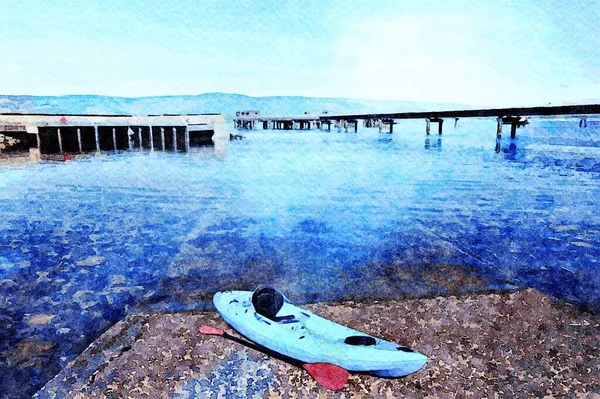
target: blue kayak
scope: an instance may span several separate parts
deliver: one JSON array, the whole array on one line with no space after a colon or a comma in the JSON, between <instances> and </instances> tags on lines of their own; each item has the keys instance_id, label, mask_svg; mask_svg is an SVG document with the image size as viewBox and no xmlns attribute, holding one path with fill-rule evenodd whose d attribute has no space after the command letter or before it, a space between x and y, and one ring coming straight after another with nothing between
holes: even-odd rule
<instances>
[{"instance_id":1,"label":"blue kayak","mask_svg":"<svg viewBox=\"0 0 600 399\"><path fill-rule=\"evenodd\" d=\"M242 335L260 345L273 351L305 363L330 363L341 367L349 371L367 373L382 377L402 377L420 370L427 362L426 356L410 348L359 332L326 319L294 305L279 292L269 287L260 287L255 291L232 291L216 293L213 299L214 304L221 317L234 329Z\"/></svg>"}]
</instances>

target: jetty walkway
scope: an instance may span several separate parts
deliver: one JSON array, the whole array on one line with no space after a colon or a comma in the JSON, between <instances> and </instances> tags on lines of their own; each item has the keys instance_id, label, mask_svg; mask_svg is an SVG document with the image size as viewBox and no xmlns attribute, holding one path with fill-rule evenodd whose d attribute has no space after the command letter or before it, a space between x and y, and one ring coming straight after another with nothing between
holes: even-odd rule
<instances>
[{"instance_id":1,"label":"jetty walkway","mask_svg":"<svg viewBox=\"0 0 600 399\"><path fill-rule=\"evenodd\" d=\"M580 117L580 127L587 126L587 116L592 115L600 115L600 104L549 106L482 109L415 112L389 113L350 115L320 116L321 123L328 123L329 128L332 121L350 121L356 124L358 120L373 121L382 121L390 126L390 132L393 131L394 120L411 119L426 119L426 133L430 134L430 123L438 123L438 133L442 135L444 118L450 118L456 121L460 118L469 118L494 117L497 121L497 134L502 135L502 125L511 124L511 138L515 138L517 127L526 124L526 118L532 116L562 116L567 115Z\"/></svg>"},{"instance_id":2,"label":"jetty walkway","mask_svg":"<svg viewBox=\"0 0 600 399\"><path fill-rule=\"evenodd\" d=\"M324 129L331 130L332 123L339 127L349 128L353 126L356 133L358 126L358 121L363 119L365 127L378 127L389 126L389 133L393 132L393 125L397 124L396 120L409 119L424 119L426 123L426 133L429 134L431 130L431 123L438 123L438 134L442 134L444 118L452 119L455 123L460 118L491 117L496 118L497 124L496 135L501 138L503 125L511 125L511 138L516 138L516 128L527 124L527 117L536 116L561 116L568 115L580 118L580 127L587 127L587 116L592 115L600 115L600 104L580 105L499 108L458 110L385 113L329 115L314 115L307 113L301 116L285 117L263 116L257 111L238 111L234 120L234 127L238 129L256 129L260 126L264 129L281 129L286 130L301 129Z\"/></svg>"}]
</instances>

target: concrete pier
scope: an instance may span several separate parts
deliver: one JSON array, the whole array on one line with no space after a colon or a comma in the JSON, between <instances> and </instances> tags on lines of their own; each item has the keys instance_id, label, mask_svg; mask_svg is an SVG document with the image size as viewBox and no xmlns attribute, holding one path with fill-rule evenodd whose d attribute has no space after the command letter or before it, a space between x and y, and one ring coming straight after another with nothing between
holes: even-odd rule
<instances>
[{"instance_id":1,"label":"concrete pier","mask_svg":"<svg viewBox=\"0 0 600 399\"><path fill-rule=\"evenodd\" d=\"M107 151L111 152L148 149L153 150L155 145L162 145L162 150L189 151L191 147L213 144L219 140L229 140L230 136L223 116L218 114L133 116L129 115L75 115L0 113L0 132L9 136L18 138L19 144L9 150L16 153L20 151L30 153L32 149L43 158L55 159L52 154L66 154ZM159 127L161 134L160 143L154 143L153 126ZM171 133L167 139L164 133L165 129L170 129Z\"/></svg>"}]
</instances>

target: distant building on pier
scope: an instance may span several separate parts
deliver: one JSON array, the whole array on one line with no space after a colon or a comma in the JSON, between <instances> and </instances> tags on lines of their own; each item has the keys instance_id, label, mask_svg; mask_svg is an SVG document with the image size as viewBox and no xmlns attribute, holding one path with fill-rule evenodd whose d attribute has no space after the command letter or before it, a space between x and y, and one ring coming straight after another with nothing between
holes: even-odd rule
<instances>
[{"instance_id":1,"label":"distant building on pier","mask_svg":"<svg viewBox=\"0 0 600 399\"><path fill-rule=\"evenodd\" d=\"M236 117L245 116L258 116L260 115L260 111L252 110L248 110L246 111L237 111L236 113Z\"/></svg>"}]
</instances>

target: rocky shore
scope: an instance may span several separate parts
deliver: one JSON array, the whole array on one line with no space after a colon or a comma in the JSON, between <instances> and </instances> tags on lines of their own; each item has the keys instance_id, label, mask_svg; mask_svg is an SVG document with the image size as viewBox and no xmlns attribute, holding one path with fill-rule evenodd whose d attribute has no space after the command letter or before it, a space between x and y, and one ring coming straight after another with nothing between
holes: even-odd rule
<instances>
[{"instance_id":1,"label":"rocky shore","mask_svg":"<svg viewBox=\"0 0 600 399\"><path fill-rule=\"evenodd\" d=\"M198 329L204 323L231 331L214 312L186 312L129 315L106 332L35 395L40 398L67 397L132 397L171 397L182 398L205 397L413 397L417 398L472 397L556 397L595 398L600 396L600 315L580 311L572 306L529 289L510 293L439 297L399 301L372 302L367 304L352 302L306 305L311 311L357 329L416 348L431 359L424 369L403 379L385 379L359 374L351 375L348 386L335 393L318 386L305 371L220 337L200 335Z\"/></svg>"}]
</instances>

